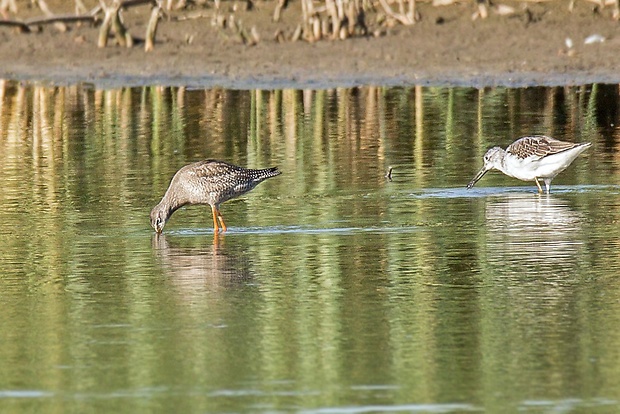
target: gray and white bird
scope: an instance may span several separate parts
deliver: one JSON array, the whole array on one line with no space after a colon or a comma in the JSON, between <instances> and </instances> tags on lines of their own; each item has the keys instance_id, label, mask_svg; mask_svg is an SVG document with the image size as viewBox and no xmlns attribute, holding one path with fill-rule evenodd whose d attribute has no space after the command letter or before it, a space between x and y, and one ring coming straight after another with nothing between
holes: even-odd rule
<instances>
[{"instance_id":1,"label":"gray and white bird","mask_svg":"<svg viewBox=\"0 0 620 414\"><path fill-rule=\"evenodd\" d=\"M214 233L218 234L221 224L221 231L225 232L227 228L220 210L220 204L250 191L263 181L269 178L279 175L280 171L275 167L263 169L247 169L223 161L213 160L204 160L187 165L181 168L175 173L167 190L160 202L152 210L150 215L151 225L157 233L161 233L166 223L172 214L182 206L196 204L207 204L211 206L213 218Z\"/></svg>"},{"instance_id":2,"label":"gray and white bird","mask_svg":"<svg viewBox=\"0 0 620 414\"><path fill-rule=\"evenodd\" d=\"M544 193L538 180L544 180L547 195L549 194L551 181L558 174L564 170L586 149L592 145L588 142L580 143L574 143L562 141L543 135L522 137L511 144L505 150L499 147L494 147L488 150L484 156L484 166L468 184L466 189L471 189L489 170L496 169L509 176L525 181L535 181L540 194Z\"/></svg>"}]
</instances>

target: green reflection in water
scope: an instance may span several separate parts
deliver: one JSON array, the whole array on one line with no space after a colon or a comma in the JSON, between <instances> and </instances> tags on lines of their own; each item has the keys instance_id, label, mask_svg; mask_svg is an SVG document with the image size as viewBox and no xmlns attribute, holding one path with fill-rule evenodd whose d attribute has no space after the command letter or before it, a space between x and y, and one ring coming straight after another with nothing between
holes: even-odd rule
<instances>
[{"instance_id":1,"label":"green reflection in water","mask_svg":"<svg viewBox=\"0 0 620 414\"><path fill-rule=\"evenodd\" d=\"M620 404L619 267L618 86L511 89L424 88L368 88L320 90L243 91L148 87L139 89L95 90L85 86L59 87L3 82L0 86L0 307L0 406L3 412L173 411L178 412L395 412L527 411L616 412ZM283 174L222 207L232 229L223 237L213 239L209 208L195 206L177 211L160 237L152 235L147 216L180 166L202 158L218 158L249 167L279 166ZM539 197L533 184L490 173L471 192L464 189L488 147L508 144L520 135L542 133L573 141L593 141L593 147L554 181L554 195ZM383 177L389 166L395 168L391 183Z\"/></svg>"}]
</instances>

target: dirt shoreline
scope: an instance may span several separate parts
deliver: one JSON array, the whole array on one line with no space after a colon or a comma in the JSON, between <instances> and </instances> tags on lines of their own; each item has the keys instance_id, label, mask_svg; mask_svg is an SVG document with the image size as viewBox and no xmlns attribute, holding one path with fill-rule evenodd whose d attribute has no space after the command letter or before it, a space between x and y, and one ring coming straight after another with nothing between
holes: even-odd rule
<instances>
[{"instance_id":1,"label":"dirt shoreline","mask_svg":"<svg viewBox=\"0 0 620 414\"><path fill-rule=\"evenodd\" d=\"M304 41L277 43L271 35L277 26L271 20L274 2L257 3L253 10L239 17L253 23L261 34L261 41L252 46L244 45L210 24L209 19L161 22L154 51L145 53L139 39L147 23L142 13L135 11L127 18L129 29L138 40L138 45L130 49L114 45L101 49L96 46L98 29L89 25L71 25L66 33L47 26L37 33L19 34L10 28L0 27L0 78L23 81L40 81L58 84L90 83L100 88L149 85L186 86L200 88L223 87L241 89L320 88L367 85L503 86L516 87L542 85L547 86L578 85L596 83L620 83L620 23L612 19L610 7L600 9L589 1L578 0L570 13L564 2L530 3L506 2L516 9L511 16L490 15L487 19L472 20L472 3L462 3L437 8L423 2L419 8L421 20L413 26L394 25L379 37L369 36L338 40L323 40L312 43ZM285 12L280 29L289 32L295 28L294 10ZM599 41L589 45L583 43L590 35L600 35ZM574 46L567 48L567 38Z\"/></svg>"}]
</instances>

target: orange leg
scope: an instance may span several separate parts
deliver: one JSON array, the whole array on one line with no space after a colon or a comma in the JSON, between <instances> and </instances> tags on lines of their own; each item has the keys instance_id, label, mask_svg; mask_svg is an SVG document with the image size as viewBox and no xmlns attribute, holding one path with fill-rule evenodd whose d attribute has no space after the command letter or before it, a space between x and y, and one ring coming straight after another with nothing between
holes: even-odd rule
<instances>
[{"instance_id":1,"label":"orange leg","mask_svg":"<svg viewBox=\"0 0 620 414\"><path fill-rule=\"evenodd\" d=\"M213 220L214 228L214 232L216 235L219 231L218 222L218 216L219 212L216 207L212 205L211 207L212 209Z\"/></svg>"},{"instance_id":2,"label":"orange leg","mask_svg":"<svg viewBox=\"0 0 620 414\"><path fill-rule=\"evenodd\" d=\"M218 208L217 214L218 212L218 218L220 222L222 230L222 232L226 232L227 231L227 227L225 224L223 217L221 213Z\"/></svg>"}]
</instances>

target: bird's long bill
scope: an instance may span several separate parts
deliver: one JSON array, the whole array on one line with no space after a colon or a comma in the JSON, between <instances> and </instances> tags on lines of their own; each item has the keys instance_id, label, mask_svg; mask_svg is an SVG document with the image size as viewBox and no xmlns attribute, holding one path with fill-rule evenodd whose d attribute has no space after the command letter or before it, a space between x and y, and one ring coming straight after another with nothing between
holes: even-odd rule
<instances>
[{"instance_id":1,"label":"bird's long bill","mask_svg":"<svg viewBox=\"0 0 620 414\"><path fill-rule=\"evenodd\" d=\"M466 187L467 189L471 189L489 170L485 167L484 167L480 170L472 180L468 183Z\"/></svg>"}]
</instances>

